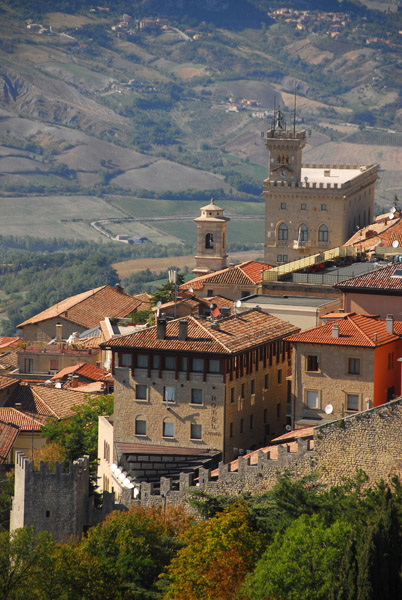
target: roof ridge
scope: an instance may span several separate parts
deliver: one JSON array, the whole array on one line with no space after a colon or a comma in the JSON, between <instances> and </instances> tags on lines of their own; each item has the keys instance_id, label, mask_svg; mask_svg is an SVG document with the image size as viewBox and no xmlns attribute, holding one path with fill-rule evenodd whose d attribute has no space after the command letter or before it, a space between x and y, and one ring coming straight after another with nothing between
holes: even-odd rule
<instances>
[{"instance_id":1,"label":"roof ridge","mask_svg":"<svg viewBox=\"0 0 402 600\"><path fill-rule=\"evenodd\" d=\"M347 320L353 324L353 325L363 336L370 344L370 345L375 346L376 344L363 330L353 318L352 320L352 316L362 318L360 317L366 318L362 315L358 315L356 312L354 315L347 315L345 320ZM372 319L375 320L377 319Z\"/></svg>"},{"instance_id":2,"label":"roof ridge","mask_svg":"<svg viewBox=\"0 0 402 600\"><path fill-rule=\"evenodd\" d=\"M195 317L191 316L189 317L193 320L208 334L223 348L228 352L231 352L229 348L220 340L216 337L213 332L206 328L199 320L195 319Z\"/></svg>"},{"instance_id":3,"label":"roof ridge","mask_svg":"<svg viewBox=\"0 0 402 600\"><path fill-rule=\"evenodd\" d=\"M47 408L51 411L56 418L60 418L59 417L57 414L48 404L33 387L34 386L30 386L30 388L34 396L39 400L44 403Z\"/></svg>"}]
</instances>

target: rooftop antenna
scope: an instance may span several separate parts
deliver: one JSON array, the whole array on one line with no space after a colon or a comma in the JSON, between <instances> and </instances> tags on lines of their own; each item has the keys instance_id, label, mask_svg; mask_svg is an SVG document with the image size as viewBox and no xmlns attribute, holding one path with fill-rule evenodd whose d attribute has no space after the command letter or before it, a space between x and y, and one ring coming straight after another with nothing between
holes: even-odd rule
<instances>
[{"instance_id":1,"label":"rooftop antenna","mask_svg":"<svg viewBox=\"0 0 402 600\"><path fill-rule=\"evenodd\" d=\"M293 133L293 137L296 138L296 98L297 84L295 81L294 92L294 124Z\"/></svg>"}]
</instances>

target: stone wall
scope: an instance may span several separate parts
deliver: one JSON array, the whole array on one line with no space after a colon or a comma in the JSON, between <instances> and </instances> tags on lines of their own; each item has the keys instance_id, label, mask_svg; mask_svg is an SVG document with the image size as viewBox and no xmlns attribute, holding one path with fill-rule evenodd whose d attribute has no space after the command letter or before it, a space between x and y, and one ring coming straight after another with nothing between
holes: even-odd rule
<instances>
[{"instance_id":1,"label":"stone wall","mask_svg":"<svg viewBox=\"0 0 402 600\"><path fill-rule=\"evenodd\" d=\"M166 503L179 504L187 500L193 490L201 490L213 495L223 495L234 496L244 493L254 494L263 492L271 488L285 471L296 479L317 472L319 482L329 485L339 485L346 478L355 476L358 469L364 470L369 477L368 486L382 479L388 483L395 475L402 478L402 398L382 406L317 427L314 431L314 441L299 439L296 452L289 452L289 445L278 446L278 459L271 459L269 454L259 450L257 464L250 464L250 459L239 457L238 471L230 471L229 465L220 464L218 477L212 479L210 470L200 469L198 481L196 483L191 476L182 474L177 488L168 478L161 478L160 493L155 493L152 484L141 483L141 492L138 500L132 500L128 491L123 498L123 504L157 505Z\"/></svg>"}]
</instances>

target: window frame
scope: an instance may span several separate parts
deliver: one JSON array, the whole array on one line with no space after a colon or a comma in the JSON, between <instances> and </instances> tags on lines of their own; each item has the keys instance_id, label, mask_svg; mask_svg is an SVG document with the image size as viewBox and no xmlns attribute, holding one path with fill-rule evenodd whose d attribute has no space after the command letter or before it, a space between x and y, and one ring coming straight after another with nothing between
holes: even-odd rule
<instances>
[{"instance_id":1,"label":"window frame","mask_svg":"<svg viewBox=\"0 0 402 600\"><path fill-rule=\"evenodd\" d=\"M278 227L277 230L277 240L280 241L288 241L289 237L289 229L285 222L281 222Z\"/></svg>"},{"instance_id":2,"label":"window frame","mask_svg":"<svg viewBox=\"0 0 402 600\"><path fill-rule=\"evenodd\" d=\"M135 389L135 399L138 400L143 401L147 401L148 391L148 386L145 384L136 384ZM138 395L139 391L139 388L145 388L145 394L144 396L140 396Z\"/></svg>"},{"instance_id":3,"label":"window frame","mask_svg":"<svg viewBox=\"0 0 402 600\"><path fill-rule=\"evenodd\" d=\"M144 416L142 415L138 415L135 419L135 435L138 436L146 436L147 434L147 422ZM140 423L141 423L145 425L144 432L141 432L137 430L137 424Z\"/></svg>"},{"instance_id":4,"label":"window frame","mask_svg":"<svg viewBox=\"0 0 402 600\"><path fill-rule=\"evenodd\" d=\"M194 405L198 405L198 406L203 404L203 389L201 388L191 388L191 393L190 404ZM201 401L198 401L194 399L195 397L194 391L195 392L199 392L201 397Z\"/></svg>"},{"instance_id":5,"label":"window frame","mask_svg":"<svg viewBox=\"0 0 402 600\"><path fill-rule=\"evenodd\" d=\"M360 394L352 393L347 393L346 396L346 401L347 411L356 412L360 411ZM356 400L357 407L353 409L350 405L350 402L351 398L355 398Z\"/></svg>"},{"instance_id":6,"label":"window frame","mask_svg":"<svg viewBox=\"0 0 402 600\"><path fill-rule=\"evenodd\" d=\"M320 366L319 355L306 355L306 366L305 368L306 372L313 373L319 372L321 371ZM317 367L315 368L310 368L312 367Z\"/></svg>"},{"instance_id":7,"label":"window frame","mask_svg":"<svg viewBox=\"0 0 402 600\"><path fill-rule=\"evenodd\" d=\"M360 358L354 357L348 357L347 369L347 373L350 375L361 375L361 362Z\"/></svg>"},{"instance_id":8,"label":"window frame","mask_svg":"<svg viewBox=\"0 0 402 600\"><path fill-rule=\"evenodd\" d=\"M165 419L163 422L162 437L171 439L175 437L174 436L175 423L169 419ZM172 427L172 433L167 433L166 428L168 425Z\"/></svg>"},{"instance_id":9,"label":"window frame","mask_svg":"<svg viewBox=\"0 0 402 600\"><path fill-rule=\"evenodd\" d=\"M190 439L193 440L202 440L202 426L201 424L191 423L190 426ZM194 435L195 431L194 430L195 428L199 428L199 435Z\"/></svg>"},{"instance_id":10,"label":"window frame","mask_svg":"<svg viewBox=\"0 0 402 600\"><path fill-rule=\"evenodd\" d=\"M320 408L320 394L319 390L305 390L305 405L308 409L315 410L319 410ZM315 406L310 405L309 402L309 394L315 394Z\"/></svg>"},{"instance_id":11,"label":"window frame","mask_svg":"<svg viewBox=\"0 0 402 600\"><path fill-rule=\"evenodd\" d=\"M176 402L176 388L173 386L164 386L163 389L163 402L168 405L168 404L172 404ZM173 399L169 399L168 396L171 396L171 391L173 391ZM167 391L170 390L170 392Z\"/></svg>"}]
</instances>

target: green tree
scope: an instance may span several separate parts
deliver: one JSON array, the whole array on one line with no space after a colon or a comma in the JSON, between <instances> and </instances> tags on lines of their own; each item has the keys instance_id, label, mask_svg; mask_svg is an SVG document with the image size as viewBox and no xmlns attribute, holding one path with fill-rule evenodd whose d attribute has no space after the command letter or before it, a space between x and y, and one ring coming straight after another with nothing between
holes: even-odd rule
<instances>
[{"instance_id":1,"label":"green tree","mask_svg":"<svg viewBox=\"0 0 402 600\"><path fill-rule=\"evenodd\" d=\"M163 600L233 600L243 582L246 575L253 567L263 546L263 536L254 529L247 505L244 501L239 501L207 521L196 524L181 538L185 545L171 562L168 567L166 577L170 584Z\"/></svg>"},{"instance_id":2,"label":"green tree","mask_svg":"<svg viewBox=\"0 0 402 600\"><path fill-rule=\"evenodd\" d=\"M318 514L301 516L290 525L284 534L278 533L257 564L255 572L248 577L245 586L246 597L250 600L280 600L284 598L288 600L327 600L330 596L332 590L337 581L339 573L339 566L344 552L345 544L351 536L352 526L342 521L337 521L328 527Z\"/></svg>"},{"instance_id":3,"label":"green tree","mask_svg":"<svg viewBox=\"0 0 402 600\"><path fill-rule=\"evenodd\" d=\"M152 294L152 303L154 306L158 302L165 303L170 302L174 300L174 284L170 282L167 282ZM177 283L176 281L178 287L184 283L184 276L181 272L177 272Z\"/></svg>"},{"instance_id":4,"label":"green tree","mask_svg":"<svg viewBox=\"0 0 402 600\"><path fill-rule=\"evenodd\" d=\"M41 430L41 435L56 443L61 448L62 454L64 460L72 461L77 459L85 454L89 455L91 461L96 460L97 456L98 430L98 417L102 415L110 415L113 411L113 395L101 395L94 398L88 397L87 403L81 406L73 407L74 416L68 419L59 421L53 420L48 422Z\"/></svg>"}]
</instances>

